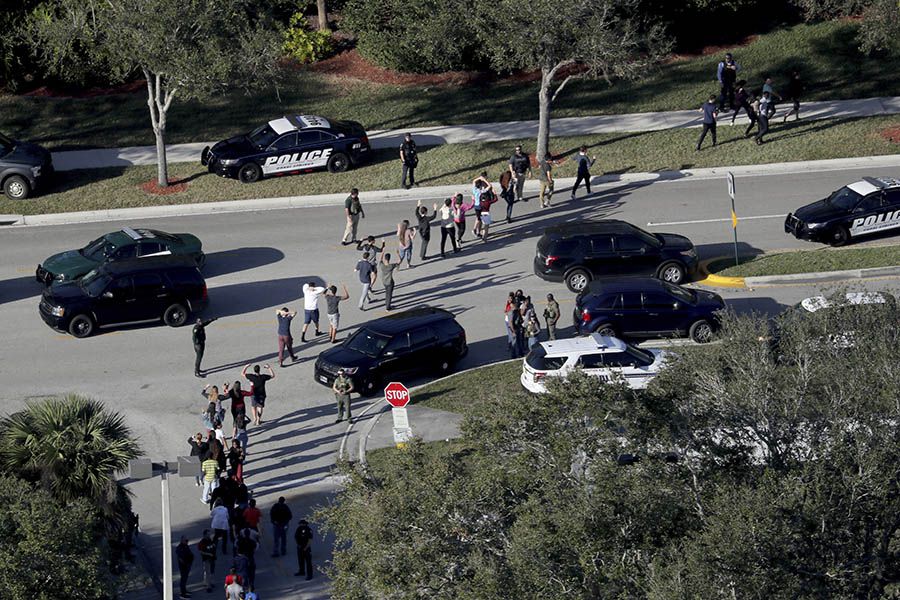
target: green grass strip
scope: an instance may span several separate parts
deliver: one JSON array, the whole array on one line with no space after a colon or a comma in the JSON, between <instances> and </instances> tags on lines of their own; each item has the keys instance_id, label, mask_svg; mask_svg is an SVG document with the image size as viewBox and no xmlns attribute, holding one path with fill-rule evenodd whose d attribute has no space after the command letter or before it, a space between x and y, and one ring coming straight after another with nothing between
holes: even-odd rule
<instances>
[{"instance_id":1,"label":"green grass strip","mask_svg":"<svg viewBox=\"0 0 900 600\"><path fill-rule=\"evenodd\" d=\"M841 249L823 248L817 250L788 252L760 256L736 266L732 266L716 272L716 275L744 277L835 271L893 266L900 265L900 245L858 248L845 248Z\"/></svg>"}]
</instances>

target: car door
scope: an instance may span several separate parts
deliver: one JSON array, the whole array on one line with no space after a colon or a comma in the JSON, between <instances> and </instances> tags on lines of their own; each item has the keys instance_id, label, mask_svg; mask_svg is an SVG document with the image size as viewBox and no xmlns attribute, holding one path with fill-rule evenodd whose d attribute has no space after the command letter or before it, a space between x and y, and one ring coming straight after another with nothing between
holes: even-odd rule
<instances>
[{"instance_id":1,"label":"car door","mask_svg":"<svg viewBox=\"0 0 900 600\"><path fill-rule=\"evenodd\" d=\"M97 317L98 324L105 325L125 322L132 320L129 316L135 301L132 276L122 276L112 280L103 293L98 296L95 304L94 311Z\"/></svg>"},{"instance_id":2,"label":"car door","mask_svg":"<svg viewBox=\"0 0 900 600\"><path fill-rule=\"evenodd\" d=\"M156 273L149 272L134 274L134 293L135 299L130 320L147 320L161 317L165 309L171 301L171 292L164 283L160 275Z\"/></svg>"},{"instance_id":3,"label":"car door","mask_svg":"<svg viewBox=\"0 0 900 600\"><path fill-rule=\"evenodd\" d=\"M664 292L643 292L642 296L643 308L647 322L647 326L651 328L647 333L662 336L668 336L678 331L683 312L675 309L676 300Z\"/></svg>"},{"instance_id":4,"label":"car door","mask_svg":"<svg viewBox=\"0 0 900 600\"><path fill-rule=\"evenodd\" d=\"M585 264L594 276L599 277L618 274L621 272L623 262L614 251L612 236L608 234L602 235L593 235L584 241L585 251Z\"/></svg>"},{"instance_id":5,"label":"car door","mask_svg":"<svg viewBox=\"0 0 900 600\"><path fill-rule=\"evenodd\" d=\"M611 352L603 355L603 361L604 365L613 376L616 374L620 375L629 386L635 388L641 388L645 387L654 374L650 368L652 362L626 352Z\"/></svg>"},{"instance_id":6,"label":"car door","mask_svg":"<svg viewBox=\"0 0 900 600\"><path fill-rule=\"evenodd\" d=\"M334 152L335 142L334 136L322 131L312 130L314 131L301 131L299 134L300 155L302 159L300 163L301 168L306 169L311 169L325 167L330 157Z\"/></svg>"},{"instance_id":7,"label":"car door","mask_svg":"<svg viewBox=\"0 0 900 600\"><path fill-rule=\"evenodd\" d=\"M269 145L263 155L264 158L262 168L263 173L267 175L286 172L296 169L297 155L297 132L290 132L281 136Z\"/></svg>"},{"instance_id":8,"label":"car door","mask_svg":"<svg viewBox=\"0 0 900 600\"><path fill-rule=\"evenodd\" d=\"M636 235L624 234L615 236L615 250L621 265L619 274L626 275L634 275L651 276L655 275L660 261L658 248L646 242Z\"/></svg>"},{"instance_id":9,"label":"car door","mask_svg":"<svg viewBox=\"0 0 900 600\"><path fill-rule=\"evenodd\" d=\"M437 345L438 339L437 335L428 325L414 329L409 335L410 350L409 359L404 366L405 372L420 374L424 371L436 369L442 361L451 357L453 352L451 347L441 348Z\"/></svg>"},{"instance_id":10,"label":"car door","mask_svg":"<svg viewBox=\"0 0 900 600\"><path fill-rule=\"evenodd\" d=\"M118 247L110 254L109 259L111 261L116 261L132 259L137 257L138 247L136 243L128 243Z\"/></svg>"},{"instance_id":11,"label":"car door","mask_svg":"<svg viewBox=\"0 0 900 600\"><path fill-rule=\"evenodd\" d=\"M379 364L379 368L381 376L386 379L399 377L407 368L410 358L409 332L395 334L383 350Z\"/></svg>"},{"instance_id":12,"label":"car door","mask_svg":"<svg viewBox=\"0 0 900 600\"><path fill-rule=\"evenodd\" d=\"M585 373L602 381L609 382L612 380L612 375L605 366L602 353L582 354L576 362L576 367L581 368Z\"/></svg>"},{"instance_id":13,"label":"car door","mask_svg":"<svg viewBox=\"0 0 900 600\"><path fill-rule=\"evenodd\" d=\"M624 292L621 296L620 301L614 309L617 330L624 335L647 335L650 325L643 309L642 297L640 292Z\"/></svg>"},{"instance_id":14,"label":"car door","mask_svg":"<svg viewBox=\"0 0 900 600\"><path fill-rule=\"evenodd\" d=\"M884 229L893 224L892 222L885 223L886 211L883 204L883 193L880 191L876 191L862 198L853 209L849 216L849 232L852 238L858 237L862 235L868 235Z\"/></svg>"},{"instance_id":15,"label":"car door","mask_svg":"<svg viewBox=\"0 0 900 600\"><path fill-rule=\"evenodd\" d=\"M158 241L150 240L143 240L138 243L137 255L141 258L153 256L166 255L172 254L171 253L166 245Z\"/></svg>"}]
</instances>

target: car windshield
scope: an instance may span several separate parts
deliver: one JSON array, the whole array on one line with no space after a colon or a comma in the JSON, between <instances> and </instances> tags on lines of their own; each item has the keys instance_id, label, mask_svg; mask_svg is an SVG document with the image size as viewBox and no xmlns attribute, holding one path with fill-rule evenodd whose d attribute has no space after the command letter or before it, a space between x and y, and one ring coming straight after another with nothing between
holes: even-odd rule
<instances>
[{"instance_id":1,"label":"car windshield","mask_svg":"<svg viewBox=\"0 0 900 600\"><path fill-rule=\"evenodd\" d=\"M694 291L671 284L667 282L663 282L668 292L677 299L689 303L695 303L696 299L696 294Z\"/></svg>"},{"instance_id":2,"label":"car windshield","mask_svg":"<svg viewBox=\"0 0 900 600\"><path fill-rule=\"evenodd\" d=\"M372 357L379 356L390 340L389 337L378 334L366 329L360 329L346 341L345 346L347 348Z\"/></svg>"},{"instance_id":3,"label":"car windshield","mask_svg":"<svg viewBox=\"0 0 900 600\"><path fill-rule=\"evenodd\" d=\"M651 364L655 361L654 356L651 352L637 348L629 345L626 349L627 354L635 358L640 364L647 365Z\"/></svg>"},{"instance_id":4,"label":"car windshield","mask_svg":"<svg viewBox=\"0 0 900 600\"><path fill-rule=\"evenodd\" d=\"M4 156L11 152L15 145L15 142L11 139L0 133L0 157Z\"/></svg>"},{"instance_id":5,"label":"car windshield","mask_svg":"<svg viewBox=\"0 0 900 600\"><path fill-rule=\"evenodd\" d=\"M279 135L267 124L259 127L249 134L248 137L253 144L259 147L268 147Z\"/></svg>"},{"instance_id":6,"label":"car windshield","mask_svg":"<svg viewBox=\"0 0 900 600\"><path fill-rule=\"evenodd\" d=\"M91 297L97 297L105 291L111 280L109 276L101 273L99 269L94 269L84 276L79 283L82 289Z\"/></svg>"},{"instance_id":7,"label":"car windshield","mask_svg":"<svg viewBox=\"0 0 900 600\"><path fill-rule=\"evenodd\" d=\"M525 359L526 363L533 369L545 371L560 369L566 362L566 357L547 357L547 353L545 349L542 345L538 344L529 353Z\"/></svg>"},{"instance_id":8,"label":"car windshield","mask_svg":"<svg viewBox=\"0 0 900 600\"><path fill-rule=\"evenodd\" d=\"M79 251L86 258L96 261L103 261L107 256L112 255L116 247L104 237L102 237L95 240Z\"/></svg>"},{"instance_id":9,"label":"car windshield","mask_svg":"<svg viewBox=\"0 0 900 600\"><path fill-rule=\"evenodd\" d=\"M836 208L848 211L854 208L862 196L858 193L847 187L842 187L831 195L827 200L827 202Z\"/></svg>"}]
</instances>

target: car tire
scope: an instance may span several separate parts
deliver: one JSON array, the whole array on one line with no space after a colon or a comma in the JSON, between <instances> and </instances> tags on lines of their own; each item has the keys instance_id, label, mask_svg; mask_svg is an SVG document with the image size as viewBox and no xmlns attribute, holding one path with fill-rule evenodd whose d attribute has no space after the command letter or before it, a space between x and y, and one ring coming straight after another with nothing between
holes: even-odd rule
<instances>
[{"instance_id":1,"label":"car tire","mask_svg":"<svg viewBox=\"0 0 900 600\"><path fill-rule=\"evenodd\" d=\"M586 289L591 279L590 273L582 269L575 269L566 275L565 282L568 289L574 293L579 293Z\"/></svg>"},{"instance_id":2,"label":"car tire","mask_svg":"<svg viewBox=\"0 0 900 600\"><path fill-rule=\"evenodd\" d=\"M439 361L435 364L435 371L438 376L442 377L450 374L453 370L455 362L447 357L441 357Z\"/></svg>"},{"instance_id":3,"label":"car tire","mask_svg":"<svg viewBox=\"0 0 900 600\"><path fill-rule=\"evenodd\" d=\"M602 323L595 328L594 332L602 336L609 337L619 337L615 329L611 324L607 323Z\"/></svg>"},{"instance_id":4,"label":"car tire","mask_svg":"<svg viewBox=\"0 0 900 600\"><path fill-rule=\"evenodd\" d=\"M188 315L188 310L182 303L174 303L167 307L163 315L163 320L165 324L171 327L180 327L187 321Z\"/></svg>"},{"instance_id":5,"label":"car tire","mask_svg":"<svg viewBox=\"0 0 900 600\"><path fill-rule=\"evenodd\" d=\"M364 397L371 397L378 393L380 386L380 379L376 376L367 376L362 382L358 390L359 394Z\"/></svg>"},{"instance_id":6,"label":"car tire","mask_svg":"<svg viewBox=\"0 0 900 600\"><path fill-rule=\"evenodd\" d=\"M327 162L327 170L331 173L338 173L347 171L349 167L350 163L349 157L345 154L340 152L332 155Z\"/></svg>"},{"instance_id":7,"label":"car tire","mask_svg":"<svg viewBox=\"0 0 900 600\"><path fill-rule=\"evenodd\" d=\"M685 279L685 270L683 266L676 262L672 261L664 264L660 267L657 276L660 280L677 285L679 285L683 283Z\"/></svg>"},{"instance_id":8,"label":"car tire","mask_svg":"<svg viewBox=\"0 0 900 600\"><path fill-rule=\"evenodd\" d=\"M73 337L80 338L84 338L88 337L93 333L95 325L93 320L89 315L83 314L78 314L70 322L68 330Z\"/></svg>"},{"instance_id":9,"label":"car tire","mask_svg":"<svg viewBox=\"0 0 900 600\"><path fill-rule=\"evenodd\" d=\"M262 170L257 164L250 162L251 163L246 163L239 168L238 174L238 178L241 183L254 183L258 181L262 178Z\"/></svg>"},{"instance_id":10,"label":"car tire","mask_svg":"<svg viewBox=\"0 0 900 600\"><path fill-rule=\"evenodd\" d=\"M840 226L832 231L829 241L829 244L834 247L838 247L846 245L850 240L850 234L848 229L844 226Z\"/></svg>"},{"instance_id":11,"label":"car tire","mask_svg":"<svg viewBox=\"0 0 900 600\"><path fill-rule=\"evenodd\" d=\"M13 200L23 200L28 198L31 194L31 186L25 178L19 175L12 175L4 181L3 187L5 195Z\"/></svg>"},{"instance_id":12,"label":"car tire","mask_svg":"<svg viewBox=\"0 0 900 600\"><path fill-rule=\"evenodd\" d=\"M209 162L210 152L210 146L205 146L201 153L201 166L208 166Z\"/></svg>"},{"instance_id":13,"label":"car tire","mask_svg":"<svg viewBox=\"0 0 900 600\"><path fill-rule=\"evenodd\" d=\"M689 331L689 335L692 340L698 344L702 344L710 342L713 336L713 328L709 321L701 319L691 324Z\"/></svg>"}]
</instances>

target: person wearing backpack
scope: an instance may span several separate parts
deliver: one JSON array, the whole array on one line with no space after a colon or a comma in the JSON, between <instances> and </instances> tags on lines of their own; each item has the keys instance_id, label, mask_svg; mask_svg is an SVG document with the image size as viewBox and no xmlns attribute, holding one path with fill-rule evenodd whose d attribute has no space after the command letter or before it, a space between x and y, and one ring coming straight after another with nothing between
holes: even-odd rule
<instances>
[{"instance_id":1,"label":"person wearing backpack","mask_svg":"<svg viewBox=\"0 0 900 600\"><path fill-rule=\"evenodd\" d=\"M308 523L305 519L300 519L298 526L295 532L295 540L297 545L298 561L298 571L294 576L306 576L306 580L312 579L313 573L311 555L311 544L313 537L313 533Z\"/></svg>"},{"instance_id":2,"label":"person wearing backpack","mask_svg":"<svg viewBox=\"0 0 900 600\"><path fill-rule=\"evenodd\" d=\"M404 143L401 143L399 153L402 166L402 185L404 189L410 189L413 185L418 186L414 177L414 171L418 164L417 148L410 133L405 133ZM407 185L407 175L410 182Z\"/></svg>"},{"instance_id":3,"label":"person wearing backpack","mask_svg":"<svg viewBox=\"0 0 900 600\"><path fill-rule=\"evenodd\" d=\"M349 195L345 201L346 227L342 239L342 245L347 245L358 242L357 236L359 220L365 217L359 198L359 192L357 188L352 188Z\"/></svg>"}]
</instances>

